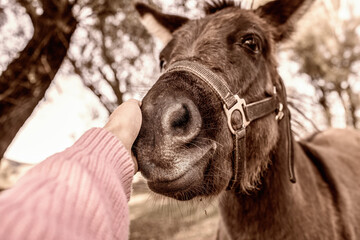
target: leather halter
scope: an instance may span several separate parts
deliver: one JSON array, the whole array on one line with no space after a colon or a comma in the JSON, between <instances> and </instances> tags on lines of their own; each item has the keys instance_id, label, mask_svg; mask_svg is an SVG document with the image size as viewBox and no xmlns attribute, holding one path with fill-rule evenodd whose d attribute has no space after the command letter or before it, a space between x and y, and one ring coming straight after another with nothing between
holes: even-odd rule
<instances>
[{"instance_id":1,"label":"leather halter","mask_svg":"<svg viewBox=\"0 0 360 240\"><path fill-rule=\"evenodd\" d=\"M272 113L277 113L276 118L277 120L281 120L284 116L283 105L278 99L275 86L274 89L274 95L259 101L248 104L246 102L243 98L240 98L237 94L233 94L228 85L224 80L212 71L200 63L186 60L182 60L174 63L167 69L165 73L183 71L191 73L199 78L207 84L220 98L224 104L223 106L227 119L228 127L234 138L234 148L235 150L233 160L233 175L227 188L229 190L233 189L239 178L243 175L246 168L246 127L253 121L266 116ZM235 125L241 127L235 127L232 123L232 114L237 110L241 115L241 123ZM290 181L295 182L292 156L291 152L289 155L289 165ZM238 164L242 164L241 168ZM287 150L290 152L291 149Z\"/></svg>"}]
</instances>

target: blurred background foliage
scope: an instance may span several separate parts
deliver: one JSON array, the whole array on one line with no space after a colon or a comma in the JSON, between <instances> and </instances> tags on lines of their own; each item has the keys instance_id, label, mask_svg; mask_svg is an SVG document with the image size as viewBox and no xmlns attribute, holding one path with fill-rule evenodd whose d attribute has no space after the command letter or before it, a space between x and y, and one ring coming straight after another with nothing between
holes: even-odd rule
<instances>
[{"instance_id":1,"label":"blurred background foliage","mask_svg":"<svg viewBox=\"0 0 360 240\"><path fill-rule=\"evenodd\" d=\"M322 110L322 114L325 119L324 125L327 127L337 126L337 122L342 121L346 123L341 126L346 126L356 128L360 128L359 122L360 92L359 80L360 68L360 15L359 4L354 1L333 0L331 1L318 1L304 20L298 26L299 31L292 42L289 50L291 53L291 58L299 65L298 74L310 80L310 84L315 88L315 94L313 101L320 106ZM335 103L340 105L341 110L335 110L333 107Z\"/></svg>"}]
</instances>

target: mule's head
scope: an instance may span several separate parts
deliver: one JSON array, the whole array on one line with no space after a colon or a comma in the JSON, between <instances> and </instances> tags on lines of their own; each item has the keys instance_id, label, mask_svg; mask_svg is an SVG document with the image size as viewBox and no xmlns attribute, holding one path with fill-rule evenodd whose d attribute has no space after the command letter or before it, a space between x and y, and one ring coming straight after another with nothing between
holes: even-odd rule
<instances>
[{"instance_id":1,"label":"mule's head","mask_svg":"<svg viewBox=\"0 0 360 240\"><path fill-rule=\"evenodd\" d=\"M152 191L181 200L187 200L197 196L206 196L215 195L226 189L233 174L232 154L233 150L233 138L229 129L221 100L206 84L193 74L183 71L164 73L143 99L142 109L143 115L143 124L134 149L139 163L139 168ZM143 4L135 5L145 26L153 34L160 38L166 45L160 55L160 67L165 70L174 63L184 59L200 63L210 69L227 82L233 92L244 98L248 104L274 95L274 86L280 94L283 90L276 68L276 63L274 59L275 44L287 38L292 29L294 20L299 17L310 1L297 0L271 1L255 10L245 10L230 2L210 3L206 8L206 16L200 19L192 20L182 17L163 14ZM236 184L238 189L245 191L253 189L258 184L261 174L269 164L269 153L276 146L279 135L279 126L274 112L253 122L247 127L246 150L246 170ZM285 100L283 95L279 100L285 104ZM234 121L240 116L234 115Z\"/></svg>"}]
</instances>

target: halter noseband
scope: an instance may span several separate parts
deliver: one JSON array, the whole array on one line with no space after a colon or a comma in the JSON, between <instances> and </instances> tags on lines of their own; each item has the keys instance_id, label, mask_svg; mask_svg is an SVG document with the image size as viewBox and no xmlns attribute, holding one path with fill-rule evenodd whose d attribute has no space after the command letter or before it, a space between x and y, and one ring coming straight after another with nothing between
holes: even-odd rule
<instances>
[{"instance_id":1,"label":"halter noseband","mask_svg":"<svg viewBox=\"0 0 360 240\"><path fill-rule=\"evenodd\" d=\"M246 128L252 121L266 116L277 111L276 119L280 120L284 117L283 104L278 99L275 86L274 89L274 95L259 101L248 104L246 102L243 98L240 98L237 94L233 94L228 85L224 80L212 71L199 63L186 60L173 63L164 74L170 72L185 71L193 74L203 81L219 96L224 104L223 106L227 119L228 127L234 138L234 147L235 151L233 161L234 172L227 188L229 190L233 189L240 175L243 175L246 168ZM295 182L293 157L291 155L291 148L289 144L289 163L288 161L289 167L290 181ZM241 115L241 122L240 127L235 127L232 123L232 114L237 110ZM244 164L239 169L239 163ZM290 133L290 128L288 123L288 130Z\"/></svg>"}]
</instances>

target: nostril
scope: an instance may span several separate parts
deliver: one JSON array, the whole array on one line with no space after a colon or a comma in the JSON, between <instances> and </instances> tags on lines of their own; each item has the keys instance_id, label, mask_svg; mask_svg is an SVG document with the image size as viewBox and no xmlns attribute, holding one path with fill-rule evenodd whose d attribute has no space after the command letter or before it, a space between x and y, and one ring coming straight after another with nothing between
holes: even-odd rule
<instances>
[{"instance_id":1,"label":"nostril","mask_svg":"<svg viewBox=\"0 0 360 240\"><path fill-rule=\"evenodd\" d=\"M190 121L191 119L189 118L191 118L188 106L184 104L181 104L181 106L177 111L173 112L172 116L170 116L170 123L171 127L175 130L181 129L185 129Z\"/></svg>"},{"instance_id":2,"label":"nostril","mask_svg":"<svg viewBox=\"0 0 360 240\"><path fill-rule=\"evenodd\" d=\"M178 139L179 142L190 141L199 134L201 128L202 122L200 113L197 107L194 102L189 99L185 98L178 98L171 102L167 102L168 106L164 109L162 119L162 127L165 135L171 137L174 144Z\"/></svg>"}]
</instances>

